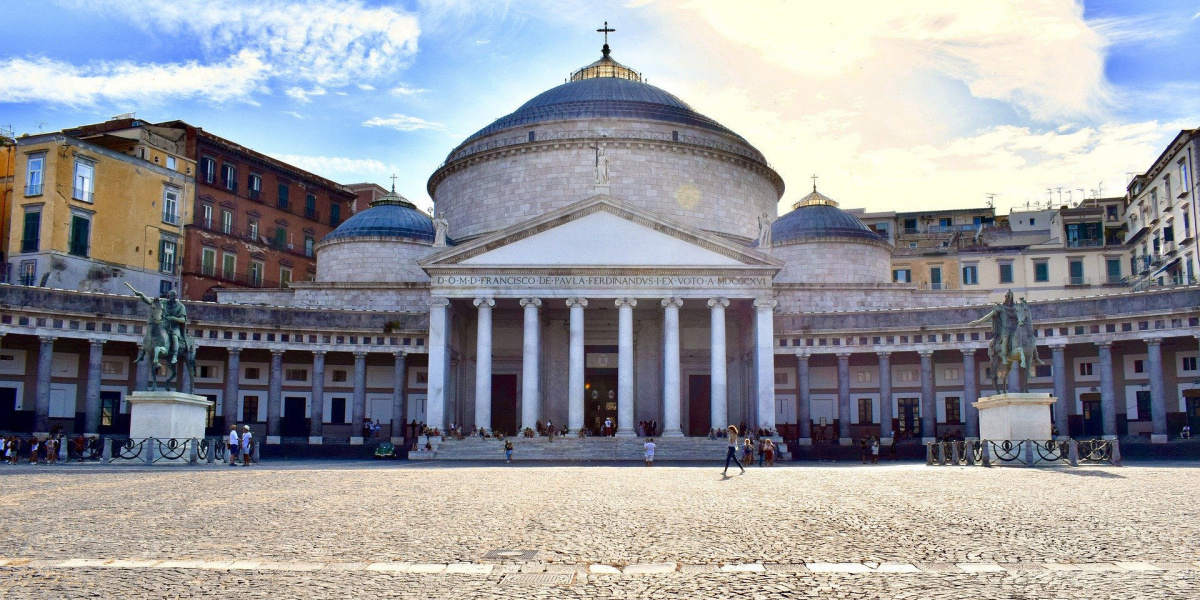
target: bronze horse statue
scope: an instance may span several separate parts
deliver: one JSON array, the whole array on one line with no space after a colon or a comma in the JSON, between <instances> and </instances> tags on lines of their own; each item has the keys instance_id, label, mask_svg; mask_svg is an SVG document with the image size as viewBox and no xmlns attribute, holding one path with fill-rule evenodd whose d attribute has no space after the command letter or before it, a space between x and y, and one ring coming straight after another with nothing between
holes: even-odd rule
<instances>
[{"instance_id":1,"label":"bronze horse statue","mask_svg":"<svg viewBox=\"0 0 1200 600\"><path fill-rule=\"evenodd\" d=\"M1021 380L1020 386L1023 393L1028 391L1028 372L1036 365L1046 364L1038 356L1032 321L1031 311L1023 298L1015 305L1016 327L1011 333L1010 344L994 344L989 349L993 382L997 394L1002 393L1001 382L1006 382L1015 364L1026 371L1026 377ZM1006 348L1007 352L997 352L997 347Z\"/></svg>"}]
</instances>

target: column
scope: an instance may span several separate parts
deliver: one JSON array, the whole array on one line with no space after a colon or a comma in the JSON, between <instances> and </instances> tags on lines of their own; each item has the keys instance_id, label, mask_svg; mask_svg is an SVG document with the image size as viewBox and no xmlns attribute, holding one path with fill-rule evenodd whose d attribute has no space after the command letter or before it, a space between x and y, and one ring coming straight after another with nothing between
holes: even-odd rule
<instances>
[{"instance_id":1,"label":"column","mask_svg":"<svg viewBox=\"0 0 1200 600\"><path fill-rule=\"evenodd\" d=\"M523 349L522 366L522 408L521 427L536 430L540 406L540 328L539 311L542 301L537 298L524 298L519 301L524 311Z\"/></svg>"},{"instance_id":2,"label":"column","mask_svg":"<svg viewBox=\"0 0 1200 600\"><path fill-rule=\"evenodd\" d=\"M490 431L492 427L491 410L492 348L492 308L495 304L495 299L484 297L474 299L474 304L478 307L477 328L476 359L475 390L475 413L474 418L476 426Z\"/></svg>"},{"instance_id":3,"label":"column","mask_svg":"<svg viewBox=\"0 0 1200 600\"><path fill-rule=\"evenodd\" d=\"M1149 370L1149 381L1151 397L1151 413L1153 429L1151 439L1151 443L1166 443L1168 438L1167 422L1166 418L1167 406L1164 382L1161 349L1162 339L1146 339Z\"/></svg>"},{"instance_id":4,"label":"column","mask_svg":"<svg viewBox=\"0 0 1200 600\"><path fill-rule=\"evenodd\" d=\"M890 368L890 351L877 351L879 376L881 438L889 441L895 436L894 429L892 407L891 373Z\"/></svg>"},{"instance_id":5,"label":"column","mask_svg":"<svg viewBox=\"0 0 1200 600\"><path fill-rule=\"evenodd\" d=\"M662 300L661 304L664 308L664 344L663 411L663 420L662 437L682 437L680 397L680 354L679 309L683 303L683 298L670 297Z\"/></svg>"},{"instance_id":6,"label":"column","mask_svg":"<svg viewBox=\"0 0 1200 600\"><path fill-rule=\"evenodd\" d=\"M757 387L758 427L774 430L775 424L774 350L773 323L774 309L778 302L772 298L760 298L753 301L756 309L755 328L755 357L757 376Z\"/></svg>"},{"instance_id":7,"label":"column","mask_svg":"<svg viewBox=\"0 0 1200 600\"><path fill-rule=\"evenodd\" d=\"M1069 436L1068 418L1069 408L1073 403L1068 397L1067 383L1070 373L1066 367L1065 354L1065 344L1056 344L1051 346L1052 358L1053 389L1056 397L1054 408L1054 423L1060 436Z\"/></svg>"},{"instance_id":8,"label":"column","mask_svg":"<svg viewBox=\"0 0 1200 600\"><path fill-rule=\"evenodd\" d=\"M634 428L635 398L634 373L633 310L637 299L626 297L615 300L618 312L618 418L616 436L621 437L632 437L637 434Z\"/></svg>"},{"instance_id":9,"label":"column","mask_svg":"<svg viewBox=\"0 0 1200 600\"><path fill-rule=\"evenodd\" d=\"M445 418L449 349L449 337L450 315L448 310L449 300L445 298L432 298L430 304L428 386L426 425L431 428L445 429Z\"/></svg>"},{"instance_id":10,"label":"column","mask_svg":"<svg viewBox=\"0 0 1200 600\"><path fill-rule=\"evenodd\" d=\"M311 415L309 444L319 444L323 442L323 424L325 400L324 395L325 360L326 351L322 350L314 350L313 355Z\"/></svg>"},{"instance_id":11,"label":"column","mask_svg":"<svg viewBox=\"0 0 1200 600\"><path fill-rule=\"evenodd\" d=\"M351 443L355 443L355 437L361 444L363 439L363 427L365 419L365 413L366 363L367 351L357 349L354 353L354 374Z\"/></svg>"},{"instance_id":12,"label":"column","mask_svg":"<svg viewBox=\"0 0 1200 600\"><path fill-rule=\"evenodd\" d=\"M978 438L978 409L973 405L979 398L977 375L978 371L976 357L976 349L971 348L967 349L961 349L964 390L963 400L965 413L966 427L964 434L966 438Z\"/></svg>"},{"instance_id":13,"label":"column","mask_svg":"<svg viewBox=\"0 0 1200 600\"><path fill-rule=\"evenodd\" d=\"M407 400L405 390L407 351L401 350L394 353L393 401L391 437L392 444L405 442L408 418L407 413Z\"/></svg>"},{"instance_id":14,"label":"column","mask_svg":"<svg viewBox=\"0 0 1200 600\"><path fill-rule=\"evenodd\" d=\"M101 417L100 392L102 369L103 346L106 340L94 339L90 341L89 358L85 396L85 418L84 429L85 435L94 435L98 433Z\"/></svg>"},{"instance_id":15,"label":"column","mask_svg":"<svg viewBox=\"0 0 1200 600\"><path fill-rule=\"evenodd\" d=\"M33 431L35 435L46 436L49 431L48 415L49 409L52 370L53 348L56 338L49 336L39 336L40 343L35 394L35 410Z\"/></svg>"},{"instance_id":16,"label":"column","mask_svg":"<svg viewBox=\"0 0 1200 600\"><path fill-rule=\"evenodd\" d=\"M240 358L241 348L234 347L227 350L227 363L225 371L225 385L223 401L224 427L223 432L227 437L229 428L237 423L240 416L237 412L240 380Z\"/></svg>"},{"instance_id":17,"label":"column","mask_svg":"<svg viewBox=\"0 0 1200 600\"><path fill-rule=\"evenodd\" d=\"M920 358L920 378L922 394L920 413L922 428L922 436L926 438L936 438L936 398L934 389L932 350L919 350Z\"/></svg>"},{"instance_id":18,"label":"column","mask_svg":"<svg viewBox=\"0 0 1200 600\"><path fill-rule=\"evenodd\" d=\"M282 386L282 365L283 349L271 349L271 363L269 375L269 383L267 413L267 444L278 444L281 440Z\"/></svg>"},{"instance_id":19,"label":"column","mask_svg":"<svg viewBox=\"0 0 1200 600\"><path fill-rule=\"evenodd\" d=\"M851 405L849 371L850 352L840 352L836 355L837 361L839 435L841 443L846 444L852 442L851 425Z\"/></svg>"},{"instance_id":20,"label":"column","mask_svg":"<svg viewBox=\"0 0 1200 600\"><path fill-rule=\"evenodd\" d=\"M711 325L711 339L710 374L711 388L710 392L711 414L710 419L712 428L722 429L728 425L727 406L727 363L726 340L726 308L729 304L729 299L717 297L708 300L708 305L711 309L710 313Z\"/></svg>"},{"instance_id":21,"label":"column","mask_svg":"<svg viewBox=\"0 0 1200 600\"><path fill-rule=\"evenodd\" d=\"M568 419L568 427L571 433L575 433L584 426L584 401L585 369L584 342L584 309L587 305L587 299L575 297L565 300L570 310L569 321L570 330L569 339Z\"/></svg>"},{"instance_id":22,"label":"column","mask_svg":"<svg viewBox=\"0 0 1200 600\"><path fill-rule=\"evenodd\" d=\"M797 359L797 365L796 378L797 382L796 415L799 440L811 440L811 414L809 354L807 350L798 350L795 352Z\"/></svg>"},{"instance_id":23,"label":"column","mask_svg":"<svg viewBox=\"0 0 1200 600\"><path fill-rule=\"evenodd\" d=\"M1103 341L1098 344L1100 368L1101 388L1101 403L1103 422L1103 436L1107 438L1116 438L1116 393L1114 384L1111 341Z\"/></svg>"}]
</instances>

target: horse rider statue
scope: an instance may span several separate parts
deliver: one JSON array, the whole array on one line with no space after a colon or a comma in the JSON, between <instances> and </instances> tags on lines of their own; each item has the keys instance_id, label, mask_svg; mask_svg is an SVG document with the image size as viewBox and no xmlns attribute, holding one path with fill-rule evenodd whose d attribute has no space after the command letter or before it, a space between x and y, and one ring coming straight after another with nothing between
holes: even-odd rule
<instances>
[{"instance_id":1,"label":"horse rider statue","mask_svg":"<svg viewBox=\"0 0 1200 600\"><path fill-rule=\"evenodd\" d=\"M989 347L989 356L991 360L993 381L998 394L1000 390L1000 382L1006 380L1014 365L1025 370L1026 377L1022 379L1022 392L1026 389L1029 369L1038 364L1043 364L1036 350L1036 340L1032 320L1032 313L1024 298L1018 303L1014 303L1011 290L1005 294L1004 301L996 305L984 316L968 325L979 325L990 321L992 328L992 337Z\"/></svg>"},{"instance_id":2,"label":"horse rider statue","mask_svg":"<svg viewBox=\"0 0 1200 600\"><path fill-rule=\"evenodd\" d=\"M172 373L165 383L175 382L178 388L178 369L176 364L182 351L189 372L193 371L195 348L194 342L186 332L187 318L187 310L183 303L179 301L175 291L171 291L165 299L161 297L152 299L125 283L141 301L150 307L146 328L141 348L135 362L145 359L150 362L150 373L149 390L157 389L157 367L161 356L169 356L172 367Z\"/></svg>"}]
</instances>

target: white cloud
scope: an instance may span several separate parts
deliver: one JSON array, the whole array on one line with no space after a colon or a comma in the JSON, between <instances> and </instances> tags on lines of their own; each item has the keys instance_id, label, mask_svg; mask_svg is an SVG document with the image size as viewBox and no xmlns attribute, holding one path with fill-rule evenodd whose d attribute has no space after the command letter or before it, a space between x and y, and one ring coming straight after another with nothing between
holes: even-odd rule
<instances>
[{"instance_id":1,"label":"white cloud","mask_svg":"<svg viewBox=\"0 0 1200 600\"><path fill-rule=\"evenodd\" d=\"M283 114L285 114L293 117L297 119L304 119L305 117L301 113L294 111L283 111Z\"/></svg>"},{"instance_id":2,"label":"white cloud","mask_svg":"<svg viewBox=\"0 0 1200 600\"><path fill-rule=\"evenodd\" d=\"M391 94L402 97L409 97L428 92L428 90L423 88L411 88L404 85L400 85L389 90Z\"/></svg>"},{"instance_id":3,"label":"white cloud","mask_svg":"<svg viewBox=\"0 0 1200 600\"><path fill-rule=\"evenodd\" d=\"M73 106L91 105L100 102L152 104L172 99L189 98L202 98L217 102L248 99L252 92L261 88L269 70L257 52L244 50L224 61L211 64L191 62L167 64L142 64L124 61L95 63L79 66L44 58L31 59L13 58L0 60L0 102L46 101Z\"/></svg>"},{"instance_id":4,"label":"white cloud","mask_svg":"<svg viewBox=\"0 0 1200 600\"><path fill-rule=\"evenodd\" d=\"M300 102L305 103L311 102L311 98L317 96L322 96L327 93L325 89L320 87L315 87L310 90L306 90L300 87L292 87L285 90L286 95Z\"/></svg>"},{"instance_id":5,"label":"white cloud","mask_svg":"<svg viewBox=\"0 0 1200 600\"><path fill-rule=\"evenodd\" d=\"M398 170L394 165L388 165L376 159L363 159L344 157L318 156L287 154L271 154L276 158L287 163L318 175L329 178L335 181L366 180L374 176L382 176ZM348 179L342 179L347 175L353 175Z\"/></svg>"},{"instance_id":6,"label":"white cloud","mask_svg":"<svg viewBox=\"0 0 1200 600\"><path fill-rule=\"evenodd\" d=\"M426 129L439 130L443 130L443 125L440 123L427 121L420 118L396 113L386 117L374 117L364 122L363 125L369 127L385 127L394 129L400 131L414 131Z\"/></svg>"},{"instance_id":7,"label":"white cloud","mask_svg":"<svg viewBox=\"0 0 1200 600\"><path fill-rule=\"evenodd\" d=\"M372 91L376 89L373 85L362 83L358 83L357 86L360 90L367 91Z\"/></svg>"}]
</instances>

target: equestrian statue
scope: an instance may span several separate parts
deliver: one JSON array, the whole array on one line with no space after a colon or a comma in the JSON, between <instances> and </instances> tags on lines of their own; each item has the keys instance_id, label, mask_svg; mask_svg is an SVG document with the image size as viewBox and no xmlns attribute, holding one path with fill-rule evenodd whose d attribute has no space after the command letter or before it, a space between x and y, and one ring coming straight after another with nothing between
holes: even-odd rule
<instances>
[{"instance_id":1,"label":"equestrian statue","mask_svg":"<svg viewBox=\"0 0 1200 600\"><path fill-rule=\"evenodd\" d=\"M163 383L166 389L179 391L181 376L179 369L180 363L187 369L188 376L186 393L191 393L196 372L196 347L194 339L187 333L187 309L178 299L175 291L171 291L165 299L161 297L152 299L134 288L126 282L126 284L141 301L150 307L142 345L135 362L147 360L150 366L150 378L147 384L149 390L156 390L158 386L158 370L161 358L169 356L170 374Z\"/></svg>"},{"instance_id":2,"label":"equestrian statue","mask_svg":"<svg viewBox=\"0 0 1200 600\"><path fill-rule=\"evenodd\" d=\"M1022 392L1027 392L1027 382L1030 369L1037 365L1045 364L1038 356L1031 311L1024 298L1014 304L1012 291L1007 291L1003 302L994 306L989 313L968 325L979 325L990 321L992 328L992 335L989 347L989 353L993 383L997 394L1002 392L1001 382L1006 382L1010 373L1014 367L1025 370L1025 377L1019 377Z\"/></svg>"}]
</instances>

